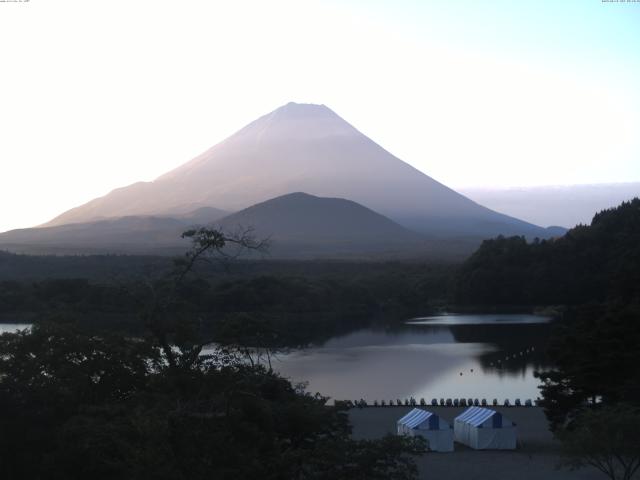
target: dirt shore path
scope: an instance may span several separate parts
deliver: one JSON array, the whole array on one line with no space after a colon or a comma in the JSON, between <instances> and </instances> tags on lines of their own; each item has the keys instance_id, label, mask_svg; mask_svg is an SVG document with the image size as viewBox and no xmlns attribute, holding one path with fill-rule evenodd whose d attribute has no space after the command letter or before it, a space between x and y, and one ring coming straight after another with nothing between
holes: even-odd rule
<instances>
[{"instance_id":1,"label":"dirt shore path","mask_svg":"<svg viewBox=\"0 0 640 480\"><path fill-rule=\"evenodd\" d=\"M418 459L421 477L425 479L474 480L537 480L601 480L605 478L601 473L592 468L575 471L556 468L559 461L559 447L548 428L547 422L542 409L535 407L496 407L497 410L517 424L519 448L515 451L475 451L456 443L454 453L428 453ZM396 421L413 407L370 407L350 410L349 417L352 424L354 438L365 439L377 438L389 433L395 434ZM452 407L428 407L421 407L432 411L451 423L464 409Z\"/></svg>"}]
</instances>

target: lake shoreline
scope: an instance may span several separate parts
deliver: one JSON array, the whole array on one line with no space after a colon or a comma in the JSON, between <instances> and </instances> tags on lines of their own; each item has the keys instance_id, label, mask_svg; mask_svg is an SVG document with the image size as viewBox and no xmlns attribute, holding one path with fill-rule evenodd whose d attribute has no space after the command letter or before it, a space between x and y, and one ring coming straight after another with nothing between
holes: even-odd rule
<instances>
[{"instance_id":1,"label":"lake shoreline","mask_svg":"<svg viewBox=\"0 0 640 480\"><path fill-rule=\"evenodd\" d=\"M442 308L438 314L529 314L535 315L550 316L554 318L561 318L567 307L566 305L465 305L453 304Z\"/></svg>"},{"instance_id":2,"label":"lake shoreline","mask_svg":"<svg viewBox=\"0 0 640 480\"><path fill-rule=\"evenodd\" d=\"M567 479L574 480L596 480L601 478L601 473L593 469L573 471L557 468L561 458L560 444L549 430L548 423L542 407L487 407L497 411L516 423L518 434L518 447L515 451L473 450L458 443L454 444L454 453L443 453L429 452L416 458L421 479L438 478L473 480L507 479L530 480L536 479L555 480ZM455 417L466 409L461 407L421 406L389 406L376 408L353 408L348 411L349 420L353 428L351 436L355 439L373 439L380 438L387 434L396 434L396 421L413 408L421 408L435 413L452 424Z\"/></svg>"}]
</instances>

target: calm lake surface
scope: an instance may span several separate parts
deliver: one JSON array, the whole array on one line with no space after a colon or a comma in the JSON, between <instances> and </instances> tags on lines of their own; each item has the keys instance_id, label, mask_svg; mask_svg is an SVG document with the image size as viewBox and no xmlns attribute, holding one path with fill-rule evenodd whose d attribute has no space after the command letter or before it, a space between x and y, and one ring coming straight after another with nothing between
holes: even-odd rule
<instances>
[{"instance_id":1,"label":"calm lake surface","mask_svg":"<svg viewBox=\"0 0 640 480\"><path fill-rule=\"evenodd\" d=\"M31 324L15 323L0 323L0 334L1 334L6 332L13 333L19 330L28 329L31 327Z\"/></svg>"},{"instance_id":2,"label":"calm lake surface","mask_svg":"<svg viewBox=\"0 0 640 480\"><path fill-rule=\"evenodd\" d=\"M308 382L308 390L338 399L392 400L412 397L429 401L433 398L485 398L490 401L495 397L501 402L506 398L534 399L539 396L538 383L532 372L550 366L544 354L551 327L549 317L517 314L511 315L449 315L436 316L412 319L393 329L367 328L333 338L319 346L277 355L272 361L274 369L295 382ZM0 324L0 333L29 328L29 324Z\"/></svg>"},{"instance_id":3,"label":"calm lake surface","mask_svg":"<svg viewBox=\"0 0 640 480\"><path fill-rule=\"evenodd\" d=\"M413 319L392 330L363 329L346 335L332 338L323 345L278 356L273 363L274 368L294 382L309 381L308 390L339 399L391 400L413 397L429 401L433 398L496 398L501 402L506 398L534 399L539 396L538 381L532 373L549 365L544 353L551 326L549 317L529 315L446 315Z\"/></svg>"}]
</instances>

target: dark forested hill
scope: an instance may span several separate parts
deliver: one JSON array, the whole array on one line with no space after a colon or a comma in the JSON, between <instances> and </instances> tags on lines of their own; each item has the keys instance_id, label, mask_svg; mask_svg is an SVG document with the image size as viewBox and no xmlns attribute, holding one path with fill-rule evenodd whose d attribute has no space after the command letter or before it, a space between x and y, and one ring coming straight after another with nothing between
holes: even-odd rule
<instances>
[{"instance_id":1,"label":"dark forested hill","mask_svg":"<svg viewBox=\"0 0 640 480\"><path fill-rule=\"evenodd\" d=\"M557 239L536 241L529 243L522 237L501 237L483 242L481 246L461 267L456 283L454 296L457 302L465 304L529 305L556 304L580 304L594 301L639 299L640 293L640 199L636 198L613 209L605 210L595 215L590 226L579 225Z\"/></svg>"},{"instance_id":2,"label":"dark forested hill","mask_svg":"<svg viewBox=\"0 0 640 480\"><path fill-rule=\"evenodd\" d=\"M281 196L252 206L222 219L220 223L223 230L232 232L243 226L251 226L257 238L270 238L270 254L277 257L299 257L353 253L395 251L421 252L429 249L424 237L401 226L389 219L355 202L339 198L323 198L299 192Z\"/></svg>"}]
</instances>

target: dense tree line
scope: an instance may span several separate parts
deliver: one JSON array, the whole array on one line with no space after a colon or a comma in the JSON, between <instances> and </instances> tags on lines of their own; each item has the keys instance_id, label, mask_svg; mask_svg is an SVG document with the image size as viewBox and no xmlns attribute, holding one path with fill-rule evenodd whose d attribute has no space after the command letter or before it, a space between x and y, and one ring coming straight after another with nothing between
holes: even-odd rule
<instances>
[{"instance_id":1,"label":"dense tree line","mask_svg":"<svg viewBox=\"0 0 640 480\"><path fill-rule=\"evenodd\" d=\"M35 255L15 254L0 250L0 281L39 281L45 279L87 279L94 283L113 283L114 279L122 281L138 277L157 277L168 273L173 267L174 257L146 255ZM450 271L460 262L437 260L415 259L411 261L374 259L369 260L353 259L342 259L288 260L271 258L266 254L263 258L250 258L242 257L230 259L223 263L217 262L199 264L196 270L201 277L210 279L222 275L226 277L286 276L295 277L303 276L308 278L327 277L343 278L372 277L391 274L412 275L422 275L426 272L432 273Z\"/></svg>"},{"instance_id":2,"label":"dense tree line","mask_svg":"<svg viewBox=\"0 0 640 480\"><path fill-rule=\"evenodd\" d=\"M563 320L557 323L548 352L555 366L553 370L537 373L543 382L541 389L542 402L553 429L560 429L570 424L583 408L600 404L607 405L628 404L640 407L640 347L640 303L613 303L585 305L571 309L565 315Z\"/></svg>"},{"instance_id":3,"label":"dense tree line","mask_svg":"<svg viewBox=\"0 0 640 480\"><path fill-rule=\"evenodd\" d=\"M590 226L579 226L557 239L528 242L523 237L499 238L486 241L462 266L456 278L454 295L457 302L474 305L563 305L562 318L556 322L548 351L555 368L536 374L541 380L542 404L552 429L564 445L568 464L573 467L591 465L613 480L630 480L640 468L640 380L640 284L640 200L636 198L617 207L596 214Z\"/></svg>"},{"instance_id":4,"label":"dense tree line","mask_svg":"<svg viewBox=\"0 0 640 480\"><path fill-rule=\"evenodd\" d=\"M462 265L455 281L454 298L457 303L479 305L578 305L590 302L601 302L616 299L623 301L637 301L640 293L640 200L636 198L615 208L603 211L595 215L590 226L577 226L560 238L528 242L522 237L498 238L484 241L480 248Z\"/></svg>"},{"instance_id":5,"label":"dense tree line","mask_svg":"<svg viewBox=\"0 0 640 480\"><path fill-rule=\"evenodd\" d=\"M197 319L206 328L213 331L220 321L245 315L260 318L282 333L281 338L289 340L289 347L302 344L377 321L398 321L410 315L427 313L445 302L447 284L453 270L448 267L437 267L404 271L395 265L374 272L350 270L312 275L269 274L239 275L232 266L231 274L206 275L196 274L184 280L179 287L179 301L172 307L175 313ZM36 321L63 315L95 327L138 332L145 327L137 314L158 290L162 288L163 277L145 279L138 276L117 281L98 282L87 279L62 278L33 281L0 281L0 317L10 321L28 316Z\"/></svg>"},{"instance_id":6,"label":"dense tree line","mask_svg":"<svg viewBox=\"0 0 640 480\"><path fill-rule=\"evenodd\" d=\"M105 280L120 276L148 275L154 272L167 272L171 267L171 258L147 255L38 255L16 254L0 250L0 281L9 280L39 280L47 278L85 278L101 280Z\"/></svg>"}]
</instances>

